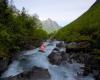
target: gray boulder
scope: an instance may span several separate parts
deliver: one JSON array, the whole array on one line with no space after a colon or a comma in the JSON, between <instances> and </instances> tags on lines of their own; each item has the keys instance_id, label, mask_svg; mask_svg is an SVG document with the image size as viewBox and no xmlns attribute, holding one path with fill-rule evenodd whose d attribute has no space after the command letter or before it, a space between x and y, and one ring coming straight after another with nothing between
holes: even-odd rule
<instances>
[{"instance_id":1,"label":"gray boulder","mask_svg":"<svg viewBox=\"0 0 100 80\"><path fill-rule=\"evenodd\" d=\"M62 59L62 57L60 53L58 53L52 52L48 57L51 64L59 65L61 63Z\"/></svg>"}]
</instances>

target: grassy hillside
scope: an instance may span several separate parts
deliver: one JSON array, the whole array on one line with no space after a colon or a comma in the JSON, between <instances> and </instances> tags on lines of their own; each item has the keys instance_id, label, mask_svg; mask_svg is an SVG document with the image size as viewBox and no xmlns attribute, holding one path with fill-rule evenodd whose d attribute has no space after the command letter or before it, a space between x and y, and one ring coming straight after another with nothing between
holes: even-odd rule
<instances>
[{"instance_id":1,"label":"grassy hillside","mask_svg":"<svg viewBox=\"0 0 100 80\"><path fill-rule=\"evenodd\" d=\"M100 45L97 44L100 44L99 40L100 42L100 3L98 3L96 2L91 8L76 20L70 24L66 26L59 31L56 36L57 39L63 40L68 42L77 41L81 41L86 40L91 41L94 45L96 47L100 48Z\"/></svg>"}]
</instances>

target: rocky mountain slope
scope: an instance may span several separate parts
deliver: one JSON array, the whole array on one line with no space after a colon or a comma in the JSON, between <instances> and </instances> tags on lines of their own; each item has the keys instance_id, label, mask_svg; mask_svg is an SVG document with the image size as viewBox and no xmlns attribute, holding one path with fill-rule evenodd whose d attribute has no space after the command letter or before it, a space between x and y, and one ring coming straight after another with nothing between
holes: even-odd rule
<instances>
[{"instance_id":1,"label":"rocky mountain slope","mask_svg":"<svg viewBox=\"0 0 100 80\"><path fill-rule=\"evenodd\" d=\"M42 20L43 28L43 29L47 31L49 33L51 33L59 29L60 29L60 27L57 23L57 22L54 21L49 18L47 20L43 21Z\"/></svg>"}]
</instances>

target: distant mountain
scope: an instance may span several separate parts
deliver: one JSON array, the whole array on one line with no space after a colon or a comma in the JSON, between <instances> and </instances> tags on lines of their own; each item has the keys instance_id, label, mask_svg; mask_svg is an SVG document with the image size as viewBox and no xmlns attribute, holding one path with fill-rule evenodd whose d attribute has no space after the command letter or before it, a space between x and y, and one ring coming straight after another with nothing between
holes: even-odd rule
<instances>
[{"instance_id":1,"label":"distant mountain","mask_svg":"<svg viewBox=\"0 0 100 80\"><path fill-rule=\"evenodd\" d=\"M43 21L42 22L43 28L46 32L51 33L61 28L57 23L57 22L54 21L49 18L47 20Z\"/></svg>"}]
</instances>

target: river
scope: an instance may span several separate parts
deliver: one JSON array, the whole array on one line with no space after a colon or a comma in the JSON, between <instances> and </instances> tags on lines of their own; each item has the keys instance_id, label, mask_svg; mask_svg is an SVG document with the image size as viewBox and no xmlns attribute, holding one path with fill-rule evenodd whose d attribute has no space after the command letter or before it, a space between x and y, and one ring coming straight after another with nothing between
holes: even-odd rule
<instances>
[{"instance_id":1,"label":"river","mask_svg":"<svg viewBox=\"0 0 100 80\"><path fill-rule=\"evenodd\" d=\"M4 78L16 76L21 73L23 73L23 72L32 70L32 69L34 66L39 67L44 69L48 69L48 71L51 77L51 80L94 80L92 76L90 75L85 77L78 75L78 73L82 73L84 71L80 68L85 66L83 65L85 64L80 64L74 61L73 62L73 63L66 62L66 64L62 65L64 64L58 65L60 66L54 65L53 65L49 62L48 57L48 55L52 52L55 47L56 49L56 44L60 43L58 42L60 41L55 41L51 43L47 42L45 42L46 47L47 46L45 51L44 53L39 51L39 48L33 49L35 50L24 51L24 54L20 56L19 55L19 59L14 61L13 61L11 65L9 65L8 69L2 74L2 78ZM39 80L41 80L40 78Z\"/></svg>"}]
</instances>

